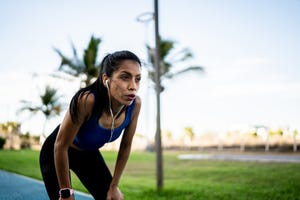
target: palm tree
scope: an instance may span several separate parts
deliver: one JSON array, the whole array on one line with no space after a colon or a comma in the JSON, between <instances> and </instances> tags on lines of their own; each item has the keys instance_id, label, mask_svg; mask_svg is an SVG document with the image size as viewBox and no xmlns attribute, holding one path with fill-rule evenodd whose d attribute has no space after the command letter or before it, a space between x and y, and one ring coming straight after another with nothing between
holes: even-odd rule
<instances>
[{"instance_id":1,"label":"palm tree","mask_svg":"<svg viewBox=\"0 0 300 200\"><path fill-rule=\"evenodd\" d=\"M45 131L46 124L49 120L51 118L56 116L60 114L62 110L62 105L59 101L60 96L57 96L57 90L48 86L46 86L44 93L40 95L40 103L37 105L33 105L33 103L29 101L23 100L21 102L23 105L20 111L25 111L25 110L29 111L33 114L35 114L40 112L46 117L45 122L43 128L42 134L40 139L42 140L46 138Z\"/></svg>"},{"instance_id":2,"label":"palm tree","mask_svg":"<svg viewBox=\"0 0 300 200\"><path fill-rule=\"evenodd\" d=\"M97 64L97 59L98 47L101 42L101 38L96 38L92 36L89 42L88 46L84 51L83 59L81 61L78 56L77 51L73 44L71 43L73 54L73 58L69 58L64 55L61 51L56 48L53 49L58 53L58 54L61 58L61 63L59 69L59 70L71 75L75 77L82 77L81 84L82 82L81 86L84 87L88 85L92 82L94 78L98 76L99 64Z\"/></svg>"},{"instance_id":3,"label":"palm tree","mask_svg":"<svg viewBox=\"0 0 300 200\"><path fill-rule=\"evenodd\" d=\"M296 152L297 152L297 138L298 132L299 131L295 130L292 132L293 136L293 151Z\"/></svg>"},{"instance_id":4,"label":"palm tree","mask_svg":"<svg viewBox=\"0 0 300 200\"><path fill-rule=\"evenodd\" d=\"M172 70L175 66L188 61L193 58L193 54L192 53L188 48L184 48L177 51L175 48L175 42L171 40L165 40L161 39L160 42L160 68L161 80L166 79L170 79L189 71L198 71L203 72L204 68L201 66L187 66L185 67L181 70L174 72ZM146 45L147 50L148 54L149 60L151 64L148 69L149 78L154 82L155 82L155 69L154 65L155 57L155 48L148 45ZM163 88L165 87L161 86L161 92L165 89Z\"/></svg>"},{"instance_id":5,"label":"palm tree","mask_svg":"<svg viewBox=\"0 0 300 200\"><path fill-rule=\"evenodd\" d=\"M191 143L192 142L195 136L195 134L192 127L185 127L184 130L184 138L188 139Z\"/></svg>"}]
</instances>

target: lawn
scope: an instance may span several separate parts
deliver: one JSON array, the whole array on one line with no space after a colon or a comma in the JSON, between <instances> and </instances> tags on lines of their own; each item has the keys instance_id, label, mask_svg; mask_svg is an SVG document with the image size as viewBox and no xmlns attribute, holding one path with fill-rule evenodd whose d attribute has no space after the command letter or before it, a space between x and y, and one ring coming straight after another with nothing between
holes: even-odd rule
<instances>
[{"instance_id":1,"label":"lawn","mask_svg":"<svg viewBox=\"0 0 300 200\"><path fill-rule=\"evenodd\" d=\"M155 154L148 152L132 152L131 156L123 176L121 180L120 187L126 198L132 200L151 200L155 199L164 200L169 200L218 199L230 200L257 199L300 199L300 163L267 163L249 162L227 161L191 160L190 161L177 159L179 152L164 152L164 189L159 192L156 191L155 158ZM14 172L38 179L41 179L38 162L39 151L12 151L0 150L0 169ZM102 152L110 168L113 169L114 163L116 156L116 152ZM73 187L79 190L86 191L74 175L72 177Z\"/></svg>"}]
</instances>

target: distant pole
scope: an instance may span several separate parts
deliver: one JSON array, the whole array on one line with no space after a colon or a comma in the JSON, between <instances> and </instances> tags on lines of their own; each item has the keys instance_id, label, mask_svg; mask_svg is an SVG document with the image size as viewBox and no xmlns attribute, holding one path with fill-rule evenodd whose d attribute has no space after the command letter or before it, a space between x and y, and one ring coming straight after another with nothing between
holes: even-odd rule
<instances>
[{"instance_id":1,"label":"distant pole","mask_svg":"<svg viewBox=\"0 0 300 200\"><path fill-rule=\"evenodd\" d=\"M160 77L160 48L159 27L158 6L158 0L154 0L154 10L155 30L155 63L156 75L155 79L156 85L156 94L157 112L155 141L156 157L156 165L157 185L157 190L161 190L163 187L163 166L162 153L161 138L161 134L160 113L160 94L161 90Z\"/></svg>"}]
</instances>

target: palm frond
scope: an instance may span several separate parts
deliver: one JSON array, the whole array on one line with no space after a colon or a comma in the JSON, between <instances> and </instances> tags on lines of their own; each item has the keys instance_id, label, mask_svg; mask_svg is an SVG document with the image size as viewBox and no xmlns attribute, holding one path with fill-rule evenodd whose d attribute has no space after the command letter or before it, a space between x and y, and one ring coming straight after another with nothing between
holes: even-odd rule
<instances>
[{"instance_id":1,"label":"palm frond","mask_svg":"<svg viewBox=\"0 0 300 200\"><path fill-rule=\"evenodd\" d=\"M90 80L92 80L96 77L98 76L98 72L99 64L95 63L97 62L98 47L101 42L101 39L96 37L92 36L87 47L84 51L83 57L82 60L78 58L77 52L75 47L73 43L71 42L72 49L73 53L73 58L69 58L64 55L61 51L55 48L54 49L55 52L60 56L62 61L60 65L59 70L71 75L75 77L80 77L84 74L86 78L84 78L80 81L86 85L90 84Z\"/></svg>"},{"instance_id":2,"label":"palm frond","mask_svg":"<svg viewBox=\"0 0 300 200\"><path fill-rule=\"evenodd\" d=\"M161 40L160 45L160 56L161 60L165 61L167 56L171 54L171 52L174 48L175 44L175 42L171 40Z\"/></svg>"},{"instance_id":3,"label":"palm frond","mask_svg":"<svg viewBox=\"0 0 300 200\"><path fill-rule=\"evenodd\" d=\"M97 55L98 53L98 47L101 41L101 39L99 38L94 38L94 36L92 36L88 45L87 49L85 49L83 58L84 62L85 65L87 69L95 68Z\"/></svg>"},{"instance_id":4,"label":"palm frond","mask_svg":"<svg viewBox=\"0 0 300 200\"><path fill-rule=\"evenodd\" d=\"M170 79L175 77L176 76L183 74L187 72L194 71L204 72L204 67L200 66L192 66L188 67L184 69L174 73L170 73L165 75L164 77Z\"/></svg>"},{"instance_id":5,"label":"palm frond","mask_svg":"<svg viewBox=\"0 0 300 200\"><path fill-rule=\"evenodd\" d=\"M193 55L191 51L189 50L191 49L185 48L183 49L182 49L178 52L172 55L172 57L168 60L174 64L187 61L188 60L194 57L193 56Z\"/></svg>"},{"instance_id":6,"label":"palm frond","mask_svg":"<svg viewBox=\"0 0 300 200\"><path fill-rule=\"evenodd\" d=\"M64 55L61 51L55 48L54 47L54 51L61 57L61 62L59 68L59 70L64 72L73 76L77 76L80 71L82 71L82 67L81 64L77 63L74 63L74 59L70 59ZM66 67L67 66L69 67Z\"/></svg>"}]
</instances>

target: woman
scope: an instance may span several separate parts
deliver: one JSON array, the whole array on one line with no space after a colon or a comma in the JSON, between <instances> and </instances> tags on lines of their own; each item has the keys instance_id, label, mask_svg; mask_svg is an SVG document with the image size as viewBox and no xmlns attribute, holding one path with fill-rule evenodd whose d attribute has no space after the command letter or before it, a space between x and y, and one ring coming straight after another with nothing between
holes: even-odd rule
<instances>
[{"instance_id":1,"label":"woman","mask_svg":"<svg viewBox=\"0 0 300 200\"><path fill-rule=\"evenodd\" d=\"M141 77L141 63L138 57L130 51L119 51L108 55L102 61L99 75L96 81L91 85L79 90L72 98L69 108L62 122L46 140L42 148L40 156L40 166L46 188L50 199L70 199L74 199L74 196L71 184L69 168L75 173L87 189L96 200L118 200L123 199L123 195L118 187L119 182L130 153L132 140L135 132L141 105L141 99L136 95L139 88ZM121 142L113 175L112 176L99 150L104 144L116 140L120 135L124 130Z\"/></svg>"}]
</instances>

